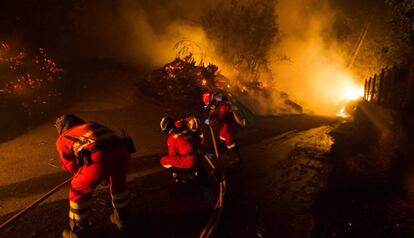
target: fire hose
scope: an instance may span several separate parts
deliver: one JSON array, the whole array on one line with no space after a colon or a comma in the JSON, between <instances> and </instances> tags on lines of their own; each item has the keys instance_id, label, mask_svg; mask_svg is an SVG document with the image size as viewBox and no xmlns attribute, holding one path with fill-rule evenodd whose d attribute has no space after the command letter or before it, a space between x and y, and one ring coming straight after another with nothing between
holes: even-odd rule
<instances>
[{"instance_id":1,"label":"fire hose","mask_svg":"<svg viewBox=\"0 0 414 238\"><path fill-rule=\"evenodd\" d=\"M25 213L30 209L43 201L53 194L61 188L67 184L71 181L73 177L71 177L69 178L60 184L55 187L51 190L35 201L17 213L9 219L0 225L0 230L18 218Z\"/></svg>"},{"instance_id":2,"label":"fire hose","mask_svg":"<svg viewBox=\"0 0 414 238\"><path fill-rule=\"evenodd\" d=\"M212 126L209 125L209 127L213 143L215 153L216 159L219 159L219 154L217 145L214 133Z\"/></svg>"},{"instance_id":3,"label":"fire hose","mask_svg":"<svg viewBox=\"0 0 414 238\"><path fill-rule=\"evenodd\" d=\"M219 196L215 205L212 213L207 224L203 230L199 238L211 238L218 225L222 214L224 202L224 197L226 190L226 181L224 178L220 181L219 188L220 186L220 191ZM219 155L218 148L216 142L214 134L214 132L211 126L209 126L210 131L216 156L217 161L219 157ZM214 169L216 169L214 165L210 159L206 155L205 157L206 159L214 171Z\"/></svg>"}]
</instances>

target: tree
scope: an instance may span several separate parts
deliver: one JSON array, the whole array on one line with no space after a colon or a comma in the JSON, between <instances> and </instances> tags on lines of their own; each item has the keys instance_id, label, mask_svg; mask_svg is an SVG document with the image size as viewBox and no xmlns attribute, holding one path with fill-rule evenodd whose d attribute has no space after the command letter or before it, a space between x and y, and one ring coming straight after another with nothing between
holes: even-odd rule
<instances>
[{"instance_id":1,"label":"tree","mask_svg":"<svg viewBox=\"0 0 414 238\"><path fill-rule=\"evenodd\" d=\"M401 44L405 44L409 49L409 56L414 50L414 0L385 0L393 9L393 17L392 22L394 31L396 38Z\"/></svg>"},{"instance_id":2,"label":"tree","mask_svg":"<svg viewBox=\"0 0 414 238\"><path fill-rule=\"evenodd\" d=\"M268 70L267 63L267 55L278 35L278 30L276 24L275 6L276 0L248 0L244 1L236 0L224 1L208 12L202 19L202 23L207 35L215 44L217 53L232 67L241 73L246 74L251 81L258 81L261 70Z\"/></svg>"}]
</instances>

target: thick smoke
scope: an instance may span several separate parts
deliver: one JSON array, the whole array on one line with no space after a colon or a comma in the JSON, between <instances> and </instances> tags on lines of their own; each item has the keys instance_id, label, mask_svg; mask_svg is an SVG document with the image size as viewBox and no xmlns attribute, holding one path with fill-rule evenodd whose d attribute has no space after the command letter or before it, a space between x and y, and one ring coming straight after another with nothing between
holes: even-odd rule
<instances>
[{"instance_id":1,"label":"thick smoke","mask_svg":"<svg viewBox=\"0 0 414 238\"><path fill-rule=\"evenodd\" d=\"M271 60L272 64L271 68L276 82L276 87L285 91L306 108L317 113L333 115L339 109L335 106L342 98L344 93L343 90L350 87L354 84L352 73L346 67L347 64L345 55L338 46L336 41L331 35L331 28L336 16L335 13L326 1L292 0L280 0L277 6L278 22L279 29L281 32L281 42L274 47L275 51L268 55L271 59L275 54L283 54L287 56L287 59L283 61Z\"/></svg>"}]
</instances>

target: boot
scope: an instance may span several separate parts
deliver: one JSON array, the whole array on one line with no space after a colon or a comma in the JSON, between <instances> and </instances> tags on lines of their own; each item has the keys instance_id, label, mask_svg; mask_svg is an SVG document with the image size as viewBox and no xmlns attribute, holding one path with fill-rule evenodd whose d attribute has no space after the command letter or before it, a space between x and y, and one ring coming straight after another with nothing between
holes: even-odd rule
<instances>
[{"instance_id":1,"label":"boot","mask_svg":"<svg viewBox=\"0 0 414 238\"><path fill-rule=\"evenodd\" d=\"M90 237L90 227L89 223L86 219L77 221L70 219L69 224L69 229L65 229L63 232L62 237L65 238L79 238Z\"/></svg>"},{"instance_id":2,"label":"boot","mask_svg":"<svg viewBox=\"0 0 414 238\"><path fill-rule=\"evenodd\" d=\"M119 209L115 209L113 213L110 216L110 221L116 226L119 231L125 231L127 227L127 222L129 218L129 209L127 208L117 208Z\"/></svg>"}]
</instances>

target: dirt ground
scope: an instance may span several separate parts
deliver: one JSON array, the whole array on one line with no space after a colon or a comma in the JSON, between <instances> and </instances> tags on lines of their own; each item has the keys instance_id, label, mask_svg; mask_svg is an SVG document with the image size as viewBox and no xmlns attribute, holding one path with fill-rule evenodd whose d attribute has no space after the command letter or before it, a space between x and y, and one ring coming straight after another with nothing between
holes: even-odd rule
<instances>
[{"instance_id":1,"label":"dirt ground","mask_svg":"<svg viewBox=\"0 0 414 238\"><path fill-rule=\"evenodd\" d=\"M227 168L228 188L222 219L216 237L308 237L313 226L311 207L316 196L325 186L331 166L325 155L330 149L333 142L328 134L338 122L334 119L307 115L260 117L252 127L244 129L239 135L239 142L243 156L243 162L240 166ZM208 220L216 194L215 189L208 191L197 186L180 186L171 182L170 174L159 166L160 156L166 152L165 137L159 130L159 119L166 114L174 116L185 116L189 114L179 107L158 103L151 99L133 96L138 72L120 69L106 68L98 71L85 70L73 75L85 82L76 94L70 106L63 111L77 114L86 119L100 122L119 132L124 128L134 140L138 151L134 156L128 179L134 216L130 237L197 237ZM0 144L0 222L4 221L59 183L71 175L59 170L54 145L57 136L53 127L53 117L50 120L11 140ZM58 237L67 224L67 187L65 187L0 232L0 237ZM95 237L113 237L118 236L107 218L111 211L107 187L101 186L96 193L91 215Z\"/></svg>"}]
</instances>

